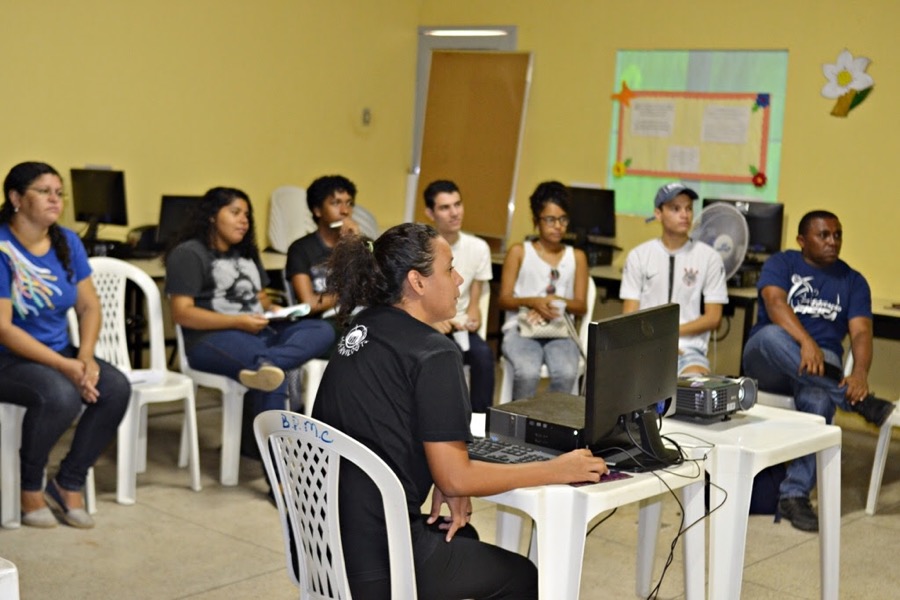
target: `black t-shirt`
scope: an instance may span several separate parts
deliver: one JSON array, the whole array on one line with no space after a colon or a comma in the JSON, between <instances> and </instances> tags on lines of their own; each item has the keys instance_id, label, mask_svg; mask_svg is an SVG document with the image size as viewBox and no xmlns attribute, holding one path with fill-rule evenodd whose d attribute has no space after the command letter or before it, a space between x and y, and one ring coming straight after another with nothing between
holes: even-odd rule
<instances>
[{"instance_id":1,"label":"black t-shirt","mask_svg":"<svg viewBox=\"0 0 900 600\"><path fill-rule=\"evenodd\" d=\"M454 343L432 327L393 307L374 307L360 313L342 338L325 371L314 405L313 416L336 427L369 447L391 467L404 487L410 516L415 561L419 563L427 558L442 537L426 531L419 512L433 484L422 442L467 441L471 439L469 426L471 411L462 365L462 355ZM385 527L380 495L368 476L343 462L339 498L342 537L348 577L360 581L382 579L389 576Z\"/></svg>"},{"instance_id":2,"label":"black t-shirt","mask_svg":"<svg viewBox=\"0 0 900 600\"><path fill-rule=\"evenodd\" d=\"M288 248L285 271L286 278L289 283L296 274L304 274L310 277L314 294L320 294L325 293L327 269L327 261L333 251L322 240L317 231L315 231L294 241Z\"/></svg>"},{"instance_id":3,"label":"black t-shirt","mask_svg":"<svg viewBox=\"0 0 900 600\"><path fill-rule=\"evenodd\" d=\"M167 294L194 297L195 306L224 314L253 313L262 313L263 309L258 296L259 292L269 283L268 277L258 257L243 257L234 249L224 253L212 250L198 240L188 240L174 248L166 258L166 273L165 290ZM186 346L190 347L204 332L183 328Z\"/></svg>"}]
</instances>

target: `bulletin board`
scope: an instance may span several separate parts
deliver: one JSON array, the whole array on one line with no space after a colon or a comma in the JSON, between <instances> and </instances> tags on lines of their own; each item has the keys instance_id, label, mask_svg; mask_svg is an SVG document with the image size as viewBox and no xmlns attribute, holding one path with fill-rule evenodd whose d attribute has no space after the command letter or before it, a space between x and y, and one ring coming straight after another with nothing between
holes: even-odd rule
<instances>
[{"instance_id":1,"label":"bulletin board","mask_svg":"<svg viewBox=\"0 0 900 600\"><path fill-rule=\"evenodd\" d=\"M612 107L605 186L616 191L616 213L648 217L653 214L653 199L658 187L674 180L681 180L702 197L741 198L772 202L779 201L778 192L787 79L788 52L784 50L618 50L608 106Z\"/></svg>"},{"instance_id":2,"label":"bulletin board","mask_svg":"<svg viewBox=\"0 0 900 600\"><path fill-rule=\"evenodd\" d=\"M630 93L627 99L620 100L618 136L616 158L617 164L625 165L629 175L737 183L752 183L754 173L766 171L769 119L768 94L641 91Z\"/></svg>"}]
</instances>

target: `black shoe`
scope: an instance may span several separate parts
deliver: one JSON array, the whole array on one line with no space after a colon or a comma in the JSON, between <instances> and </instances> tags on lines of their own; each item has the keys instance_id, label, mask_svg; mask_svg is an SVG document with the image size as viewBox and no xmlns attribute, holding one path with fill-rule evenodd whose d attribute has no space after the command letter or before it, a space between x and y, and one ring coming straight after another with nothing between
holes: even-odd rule
<instances>
[{"instance_id":1,"label":"black shoe","mask_svg":"<svg viewBox=\"0 0 900 600\"><path fill-rule=\"evenodd\" d=\"M793 527L803 531L812 532L818 532L819 529L818 518L811 506L809 499L804 497L791 497L789 498L780 498L778 505L778 510L781 516L790 521Z\"/></svg>"},{"instance_id":2,"label":"black shoe","mask_svg":"<svg viewBox=\"0 0 900 600\"><path fill-rule=\"evenodd\" d=\"M873 395L869 395L868 397L852 406L852 410L863 416L865 420L876 425L876 426L881 427L889 417L895 408L895 404L891 402L877 398Z\"/></svg>"}]
</instances>

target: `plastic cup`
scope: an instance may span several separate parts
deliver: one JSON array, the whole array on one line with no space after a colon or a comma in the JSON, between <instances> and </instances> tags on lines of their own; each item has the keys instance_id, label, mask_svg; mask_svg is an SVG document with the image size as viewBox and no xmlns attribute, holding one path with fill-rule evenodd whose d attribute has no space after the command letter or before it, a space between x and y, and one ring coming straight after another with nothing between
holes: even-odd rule
<instances>
[{"instance_id":1,"label":"plastic cup","mask_svg":"<svg viewBox=\"0 0 900 600\"><path fill-rule=\"evenodd\" d=\"M560 318L564 315L566 308L566 301L562 299L558 299L551 301L551 305L556 313L556 318Z\"/></svg>"}]
</instances>

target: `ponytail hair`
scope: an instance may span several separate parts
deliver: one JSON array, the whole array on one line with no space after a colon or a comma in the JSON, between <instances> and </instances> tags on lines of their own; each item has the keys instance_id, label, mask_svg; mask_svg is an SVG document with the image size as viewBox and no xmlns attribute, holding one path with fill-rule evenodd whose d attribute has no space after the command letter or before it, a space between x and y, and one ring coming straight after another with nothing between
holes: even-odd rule
<instances>
[{"instance_id":1,"label":"ponytail hair","mask_svg":"<svg viewBox=\"0 0 900 600\"><path fill-rule=\"evenodd\" d=\"M334 249L328 262L327 293L336 294L338 310L337 321L345 326L356 308L396 304L401 300L408 273L414 270L427 277L433 273L434 250L433 241L439 233L427 224L405 223L389 229L373 242L363 236L357 235L342 237Z\"/></svg>"}]
</instances>

